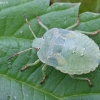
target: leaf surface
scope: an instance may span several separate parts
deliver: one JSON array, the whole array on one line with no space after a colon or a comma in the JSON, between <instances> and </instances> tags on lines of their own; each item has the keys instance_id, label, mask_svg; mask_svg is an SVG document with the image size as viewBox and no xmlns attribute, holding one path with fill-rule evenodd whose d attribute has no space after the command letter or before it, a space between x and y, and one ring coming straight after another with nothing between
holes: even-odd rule
<instances>
[{"instance_id":1,"label":"leaf surface","mask_svg":"<svg viewBox=\"0 0 100 100\"><path fill-rule=\"evenodd\" d=\"M43 76L41 70L43 65L41 62L33 67L31 67L26 70L22 72L19 70L28 63L31 63L37 60L38 58L36 54L36 50L34 49L27 52L23 53L16 57L15 57L9 61L7 61L7 57L8 58L15 53L20 51L31 47L32 41L34 38L31 33L23 17L25 13L33 30L37 37L41 37L45 32L43 28L39 26L37 22L36 15L38 15L40 19L49 29L54 28L66 28L69 26L73 25L76 21L76 17L78 16L79 8L80 3L54 3L53 5L49 6L49 0L18 0L11 2L11 0L8 0L8 2L9 3L0 5L0 100L82 100L86 99L91 100L96 100L100 99L100 66L93 72L90 73L85 75L80 75L84 77L89 77L92 81L94 85L93 87L89 87L87 82L73 79L67 74L61 73L61 72L54 69L53 67L49 66L48 67L46 71L47 77L46 82L41 85L40 86L40 82ZM80 25L74 29L77 29L75 30L90 31L95 31L99 29L100 29L100 14L90 13L91 12L87 12L80 15ZM90 36L100 47L100 34L95 35L97 36Z\"/></svg>"}]
</instances>

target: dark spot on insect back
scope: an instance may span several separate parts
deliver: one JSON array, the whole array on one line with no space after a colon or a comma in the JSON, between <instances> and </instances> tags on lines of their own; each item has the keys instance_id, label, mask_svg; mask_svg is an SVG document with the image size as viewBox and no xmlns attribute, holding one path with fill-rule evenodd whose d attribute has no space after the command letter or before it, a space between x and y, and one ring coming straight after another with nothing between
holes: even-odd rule
<instances>
[{"instance_id":1,"label":"dark spot on insect back","mask_svg":"<svg viewBox=\"0 0 100 100\"><path fill-rule=\"evenodd\" d=\"M50 57L47 61L49 65L53 66L55 66L53 67L58 66L58 62L57 61L54 57Z\"/></svg>"},{"instance_id":2,"label":"dark spot on insect back","mask_svg":"<svg viewBox=\"0 0 100 100\"><path fill-rule=\"evenodd\" d=\"M57 44L53 45L53 53L60 53L62 49L62 45L55 45Z\"/></svg>"}]
</instances>

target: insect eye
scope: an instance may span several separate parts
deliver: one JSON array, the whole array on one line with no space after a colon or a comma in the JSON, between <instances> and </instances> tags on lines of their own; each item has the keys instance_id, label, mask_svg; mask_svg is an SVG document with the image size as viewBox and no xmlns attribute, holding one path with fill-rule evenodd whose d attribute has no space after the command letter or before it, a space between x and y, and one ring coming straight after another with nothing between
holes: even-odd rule
<instances>
[{"instance_id":1,"label":"insect eye","mask_svg":"<svg viewBox=\"0 0 100 100\"><path fill-rule=\"evenodd\" d=\"M42 35L40 38L44 39L44 37Z\"/></svg>"},{"instance_id":2,"label":"insect eye","mask_svg":"<svg viewBox=\"0 0 100 100\"><path fill-rule=\"evenodd\" d=\"M40 48L34 48L38 51Z\"/></svg>"}]
</instances>

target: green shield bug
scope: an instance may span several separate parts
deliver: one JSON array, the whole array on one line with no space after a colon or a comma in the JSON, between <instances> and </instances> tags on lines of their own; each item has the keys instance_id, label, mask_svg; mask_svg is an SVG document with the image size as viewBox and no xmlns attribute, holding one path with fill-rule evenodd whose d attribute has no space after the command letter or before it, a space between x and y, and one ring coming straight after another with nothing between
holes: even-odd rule
<instances>
[{"instance_id":1,"label":"green shield bug","mask_svg":"<svg viewBox=\"0 0 100 100\"><path fill-rule=\"evenodd\" d=\"M37 16L38 24L41 26L45 29L46 29L46 31L43 36L44 37L38 38L36 37L32 29L31 28L26 16L24 14L24 17L29 28L35 39L34 39L32 44L32 48L27 49L23 51L19 52L15 54L9 58L8 59L8 60L15 56L19 55L21 53L29 50L35 48L37 49L37 55L39 59L33 63L29 64L28 64L23 68L20 70L22 71L31 66L35 65L40 62L40 61L44 63L44 65L42 68L43 78L41 82L41 84L45 81L46 77L45 71L47 67L47 65L51 66L58 70L59 70L63 73L67 73L68 74L73 78L77 79L84 80L88 81L89 85L92 86L92 84L89 78L78 77L74 76L75 74L78 75L89 73L90 71L94 71L99 64L100 60L100 51L98 45L90 38L86 35L85 34L91 34L93 35L97 34L100 30L99 30L95 32L74 31L69 30L75 27L79 24L79 17L77 17L77 20L75 24L65 29L59 28L53 28L49 30L40 20ZM81 33L86 33L84 34Z\"/></svg>"}]
</instances>

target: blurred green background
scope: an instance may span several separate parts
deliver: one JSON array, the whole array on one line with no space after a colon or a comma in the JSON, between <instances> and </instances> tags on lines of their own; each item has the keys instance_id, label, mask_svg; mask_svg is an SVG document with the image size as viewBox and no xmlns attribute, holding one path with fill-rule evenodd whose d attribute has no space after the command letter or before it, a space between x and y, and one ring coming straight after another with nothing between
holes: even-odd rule
<instances>
[{"instance_id":1,"label":"blurred green background","mask_svg":"<svg viewBox=\"0 0 100 100\"><path fill-rule=\"evenodd\" d=\"M94 12L99 13L100 11L100 0L51 0L51 4L55 2L68 2L75 3L80 2L81 4L80 9L80 13L88 11L90 12Z\"/></svg>"}]
</instances>

